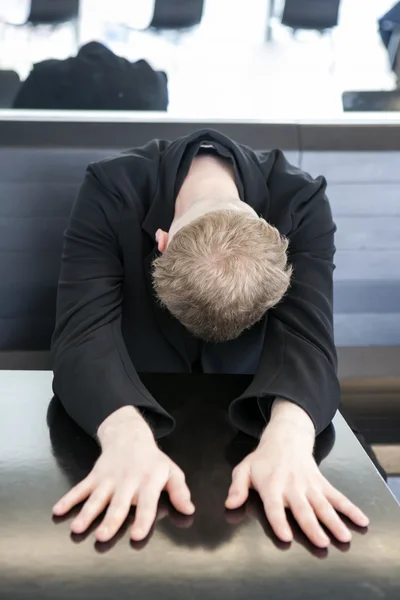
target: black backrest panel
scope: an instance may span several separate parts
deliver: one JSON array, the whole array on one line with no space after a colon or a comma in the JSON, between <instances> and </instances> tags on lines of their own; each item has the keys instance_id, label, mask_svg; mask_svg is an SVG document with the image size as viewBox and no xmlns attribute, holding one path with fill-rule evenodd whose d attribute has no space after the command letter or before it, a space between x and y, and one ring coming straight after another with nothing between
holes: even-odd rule
<instances>
[{"instance_id":1,"label":"black backrest panel","mask_svg":"<svg viewBox=\"0 0 400 600\"><path fill-rule=\"evenodd\" d=\"M117 153L115 150L47 149L0 148L0 350L48 350L54 323L57 284L63 240L63 235L72 205L89 163Z\"/></svg>"},{"instance_id":2,"label":"black backrest panel","mask_svg":"<svg viewBox=\"0 0 400 600\"><path fill-rule=\"evenodd\" d=\"M335 331L336 343L340 346L400 346L400 151L365 151L302 152L302 167L314 176L323 173L328 182L328 194L337 228L336 240L335 303Z\"/></svg>"},{"instance_id":3,"label":"black backrest panel","mask_svg":"<svg viewBox=\"0 0 400 600\"><path fill-rule=\"evenodd\" d=\"M56 295L64 232L72 205L88 164L119 153L131 147L142 145L154 138L172 139L202 128L214 128L239 141L257 149L279 147L287 149L288 160L299 165L299 155L296 143L296 130L287 126L246 124L182 123L114 123L46 121L0 121L0 352L17 351L48 351L54 326Z\"/></svg>"},{"instance_id":4,"label":"black backrest panel","mask_svg":"<svg viewBox=\"0 0 400 600\"><path fill-rule=\"evenodd\" d=\"M145 143L155 137L172 139L204 127L218 129L227 135L258 150L279 147L283 149L289 161L316 176L322 174L328 179L328 194L338 227L335 281L335 335L338 346L400 346L400 127L321 127L320 136L318 126L301 125L163 122L157 123L90 123L0 121L0 351L48 351L54 325L56 294L64 232L72 205L88 163L119 154L121 150Z\"/></svg>"},{"instance_id":5,"label":"black backrest panel","mask_svg":"<svg viewBox=\"0 0 400 600\"><path fill-rule=\"evenodd\" d=\"M34 25L37 24L56 24L68 21L77 18L79 13L79 0L31 0L31 9L28 21Z\"/></svg>"},{"instance_id":6,"label":"black backrest panel","mask_svg":"<svg viewBox=\"0 0 400 600\"><path fill-rule=\"evenodd\" d=\"M323 31L337 26L339 12L340 0L301 0L301 2L297 0L286 0L284 6L282 17L282 24L292 28L295 30L300 29L310 29Z\"/></svg>"}]
</instances>

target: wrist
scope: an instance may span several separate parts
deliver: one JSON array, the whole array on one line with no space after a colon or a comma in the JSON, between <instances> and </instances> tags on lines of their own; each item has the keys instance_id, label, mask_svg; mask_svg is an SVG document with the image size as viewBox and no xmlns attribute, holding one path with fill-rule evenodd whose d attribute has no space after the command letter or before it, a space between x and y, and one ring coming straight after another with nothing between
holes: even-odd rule
<instances>
[{"instance_id":1,"label":"wrist","mask_svg":"<svg viewBox=\"0 0 400 600\"><path fill-rule=\"evenodd\" d=\"M296 428L293 424L282 420L277 420L268 424L261 437L258 446L259 449L265 449L269 453L271 447L276 448L280 448L280 452L291 451L295 448L296 452L303 453L312 454L315 442L315 436L309 431Z\"/></svg>"},{"instance_id":2,"label":"wrist","mask_svg":"<svg viewBox=\"0 0 400 600\"><path fill-rule=\"evenodd\" d=\"M270 424L278 423L285 424L286 429L292 427L297 430L300 430L311 435L315 438L315 427L311 418L304 409L290 401L284 399L276 398L272 404L270 419Z\"/></svg>"},{"instance_id":3,"label":"wrist","mask_svg":"<svg viewBox=\"0 0 400 600\"><path fill-rule=\"evenodd\" d=\"M134 406L126 406L119 409L107 417L100 425L97 432L98 439L102 448L107 445L114 443L119 440L134 439L140 440L142 444L144 441L155 442L152 430L142 416Z\"/></svg>"},{"instance_id":4,"label":"wrist","mask_svg":"<svg viewBox=\"0 0 400 600\"><path fill-rule=\"evenodd\" d=\"M266 445L279 445L285 447L291 447L296 446L312 453L315 440L315 428L311 419L303 409L287 400L278 399L273 402L271 410L270 420L260 439L259 446L261 448Z\"/></svg>"}]
</instances>

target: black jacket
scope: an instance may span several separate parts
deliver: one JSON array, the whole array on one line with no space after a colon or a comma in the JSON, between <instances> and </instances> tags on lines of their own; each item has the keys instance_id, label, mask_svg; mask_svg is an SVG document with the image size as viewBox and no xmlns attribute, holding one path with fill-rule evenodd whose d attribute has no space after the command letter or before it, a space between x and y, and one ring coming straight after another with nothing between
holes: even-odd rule
<instances>
[{"instance_id":1,"label":"black jacket","mask_svg":"<svg viewBox=\"0 0 400 600\"><path fill-rule=\"evenodd\" d=\"M97 42L90 42L82 47L76 56L63 60L51 59L35 64L26 81L22 84L13 104L14 108L74 110L121 110L166 111L168 106L168 96L167 77L164 72L156 71L143 59L133 63L115 54L105 46Z\"/></svg>"},{"instance_id":2,"label":"black jacket","mask_svg":"<svg viewBox=\"0 0 400 600\"><path fill-rule=\"evenodd\" d=\"M91 435L95 435L99 425L112 412L125 405L135 405L149 421L157 438L167 434L174 428L174 421L144 386L138 374L143 372L190 373L192 368L187 351L191 336L178 320L156 302L151 282L151 262L158 254L154 233L159 228L168 230L173 219L179 166L182 183L182 167L190 154L194 155L203 140L211 140L219 153L232 160L241 183L239 190L243 199L290 240L290 261L295 268L292 283L287 296L258 323L234 340L218 344L203 343L201 353L203 371L209 373L251 373L255 375L247 390L231 404L229 413L234 424L249 434L259 436L268 419L271 403L275 397L285 398L301 406L311 417L319 434L330 422L339 404L339 388L332 322L332 283L335 228L325 191L326 183L323 178L314 179L288 163L281 151L255 152L215 131L203 130L172 142L156 140L118 157L90 165L72 212L65 236L58 293L56 325L52 346L54 389L72 418Z\"/></svg>"}]
</instances>

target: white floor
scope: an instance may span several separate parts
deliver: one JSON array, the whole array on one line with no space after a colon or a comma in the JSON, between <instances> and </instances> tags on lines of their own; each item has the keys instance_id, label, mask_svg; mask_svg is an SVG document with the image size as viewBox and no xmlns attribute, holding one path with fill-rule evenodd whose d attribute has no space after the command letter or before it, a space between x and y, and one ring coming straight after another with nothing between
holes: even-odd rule
<instances>
[{"instance_id":1,"label":"white floor","mask_svg":"<svg viewBox=\"0 0 400 600\"><path fill-rule=\"evenodd\" d=\"M132 24L132 0L115 0L109 3L104 0L82 0L81 43L94 39L107 43L114 51L131 59L146 58L156 68L161 68L168 73L170 92L170 114L177 116L277 119L310 118L329 118L341 115L341 95L344 90L357 89L393 89L394 78L388 67L387 56L377 32L377 19L393 4L395 0L342 0L340 23L332 36L321 37L311 32L301 32L296 39L275 18L273 29L273 43L264 42L268 0L206 0L202 24L197 30L182 37L178 45L172 43L167 39L142 31L133 31L129 34L116 24L129 20ZM0 68L14 68L25 78L33 63L49 57L64 58L75 52L71 29L67 26L50 35L46 30L29 35L24 28L2 27L0 47ZM0 0L0 10L11 2L14 9L27 0ZM154 0L141 0L143 22L143 6Z\"/></svg>"}]
</instances>

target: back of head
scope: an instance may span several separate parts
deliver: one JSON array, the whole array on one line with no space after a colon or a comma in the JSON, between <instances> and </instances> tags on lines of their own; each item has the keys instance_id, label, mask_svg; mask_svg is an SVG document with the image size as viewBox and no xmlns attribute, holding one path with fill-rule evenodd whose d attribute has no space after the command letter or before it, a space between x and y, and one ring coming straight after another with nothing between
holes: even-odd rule
<instances>
[{"instance_id":1,"label":"back of head","mask_svg":"<svg viewBox=\"0 0 400 600\"><path fill-rule=\"evenodd\" d=\"M173 237L164 254L153 262L153 283L159 300L195 337L212 342L221 342L234 339L261 319L265 312L280 301L289 287L292 269L287 263L288 241L272 226L262 218L258 219L248 214L233 210L220 210L207 213L178 230Z\"/></svg>"}]
</instances>

